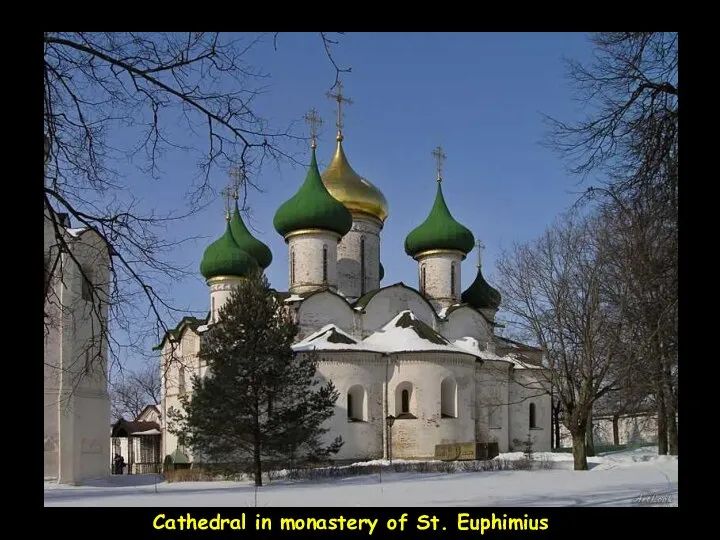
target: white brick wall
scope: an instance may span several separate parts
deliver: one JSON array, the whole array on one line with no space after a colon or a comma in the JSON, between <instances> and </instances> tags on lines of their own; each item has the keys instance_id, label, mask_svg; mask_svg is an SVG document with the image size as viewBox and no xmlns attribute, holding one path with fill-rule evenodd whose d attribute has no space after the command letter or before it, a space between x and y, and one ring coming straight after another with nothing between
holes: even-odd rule
<instances>
[{"instance_id":1,"label":"white brick wall","mask_svg":"<svg viewBox=\"0 0 720 540\"><path fill-rule=\"evenodd\" d=\"M549 451L551 447L551 399L538 382L538 377L533 370L526 370L514 369L511 374L511 381L509 387L509 414L510 418L509 433L509 442L515 451L522 451L522 442L526 440L529 434L533 442L533 451ZM535 414L536 428L530 428L530 404L535 404ZM515 440L521 441L520 446L516 445Z\"/></svg>"},{"instance_id":2,"label":"white brick wall","mask_svg":"<svg viewBox=\"0 0 720 540\"><path fill-rule=\"evenodd\" d=\"M437 327L437 317L431 305L415 291L401 284L397 284L383 289L376 293L369 301L365 307L362 319L363 338L382 327L400 312L404 310L411 310L416 317L433 328Z\"/></svg>"},{"instance_id":3,"label":"white brick wall","mask_svg":"<svg viewBox=\"0 0 720 540\"><path fill-rule=\"evenodd\" d=\"M210 304L211 317L210 322L218 321L219 317L219 312L231 295L234 288L241 282L243 278L231 277L228 276L219 281L213 280L210 285L210 292L211 306Z\"/></svg>"},{"instance_id":4,"label":"white brick wall","mask_svg":"<svg viewBox=\"0 0 720 540\"><path fill-rule=\"evenodd\" d=\"M447 320L441 324L441 334L451 341L465 337L473 337L481 344L488 343L492 334L491 328L484 317L475 310L468 307L461 307L454 310L447 316Z\"/></svg>"},{"instance_id":5,"label":"white brick wall","mask_svg":"<svg viewBox=\"0 0 720 540\"><path fill-rule=\"evenodd\" d=\"M367 292L379 288L380 240L380 232L383 225L378 221L368 217L354 215L352 229L339 242L337 252L338 276L338 290L347 297L356 298ZM364 277L360 274L363 266L361 252L364 243ZM362 282L364 278L364 287Z\"/></svg>"},{"instance_id":6,"label":"white brick wall","mask_svg":"<svg viewBox=\"0 0 720 540\"><path fill-rule=\"evenodd\" d=\"M298 320L300 331L297 339L300 340L328 324L334 324L351 335L355 335L355 320L356 314L344 299L328 291L324 291L313 295L302 302L298 310Z\"/></svg>"},{"instance_id":7,"label":"white brick wall","mask_svg":"<svg viewBox=\"0 0 720 540\"><path fill-rule=\"evenodd\" d=\"M98 299L94 295L89 301L83 298L83 273L89 278L95 293L106 299L109 282L109 256L104 241L95 232L86 232L77 237L65 236L71 253L62 253L51 282L45 309L50 318L47 322L44 346L44 474L63 483L77 483L89 478L103 476L109 474L110 450L110 403L107 391L107 335L102 331L107 329L107 302L98 310ZM55 234L50 215L45 213L45 253L47 266L50 271L57 253Z\"/></svg>"},{"instance_id":8,"label":"white brick wall","mask_svg":"<svg viewBox=\"0 0 720 540\"><path fill-rule=\"evenodd\" d=\"M461 297L461 262L464 258L462 254L457 252L444 251L418 256L418 266L419 290L423 292L423 284L425 293L438 310L459 302Z\"/></svg>"},{"instance_id":9,"label":"white brick wall","mask_svg":"<svg viewBox=\"0 0 720 540\"><path fill-rule=\"evenodd\" d=\"M300 234L290 237L288 242L289 250L289 273L290 291L299 294L311 291L323 286L337 288L337 247L338 237L335 233L318 231L316 232ZM324 280L324 257L323 252L327 248L327 280Z\"/></svg>"}]
</instances>

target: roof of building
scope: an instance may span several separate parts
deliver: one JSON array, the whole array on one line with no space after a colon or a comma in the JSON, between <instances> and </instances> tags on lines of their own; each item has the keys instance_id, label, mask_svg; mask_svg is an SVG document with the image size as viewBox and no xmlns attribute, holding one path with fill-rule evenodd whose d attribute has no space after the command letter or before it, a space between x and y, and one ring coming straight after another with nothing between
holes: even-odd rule
<instances>
[{"instance_id":1,"label":"roof of building","mask_svg":"<svg viewBox=\"0 0 720 540\"><path fill-rule=\"evenodd\" d=\"M312 148L310 165L304 182L295 195L280 206L274 217L273 224L278 233L284 237L296 231L317 229L331 231L343 236L352 228L352 216L347 208L330 194L321 179L317 164L315 148Z\"/></svg>"},{"instance_id":2,"label":"roof of building","mask_svg":"<svg viewBox=\"0 0 720 540\"><path fill-rule=\"evenodd\" d=\"M207 324L210 318L210 313L203 319L192 316L186 316L182 318L174 329L169 329L164 335L160 343L153 348L153 350L160 350L165 344L167 340L176 341L180 339L185 330L189 328L195 331L197 331L200 326Z\"/></svg>"},{"instance_id":3,"label":"roof of building","mask_svg":"<svg viewBox=\"0 0 720 540\"><path fill-rule=\"evenodd\" d=\"M239 209L237 201L230 222L230 227L234 241L242 250L251 255L262 269L269 267L273 259L271 251L267 245L253 236L246 226Z\"/></svg>"},{"instance_id":4,"label":"roof of building","mask_svg":"<svg viewBox=\"0 0 720 540\"><path fill-rule=\"evenodd\" d=\"M542 367L526 361L516 354L500 355L486 349L480 347L480 344L477 339L470 337L464 337L453 341L454 345L467 351L475 355L483 360L505 362L510 364L516 369L542 369Z\"/></svg>"},{"instance_id":5,"label":"roof of building","mask_svg":"<svg viewBox=\"0 0 720 540\"><path fill-rule=\"evenodd\" d=\"M541 348L536 347L516 341L510 339L502 336L495 336L499 347L505 349L511 349L529 351L538 352L542 352Z\"/></svg>"},{"instance_id":6,"label":"roof of building","mask_svg":"<svg viewBox=\"0 0 720 540\"><path fill-rule=\"evenodd\" d=\"M413 257L428 251L439 250L448 250L459 251L466 255L474 248L474 237L471 231L456 220L449 211L442 190L442 184L438 181L435 201L429 214L425 221L409 233L405 240L405 250L407 254Z\"/></svg>"},{"instance_id":7,"label":"roof of building","mask_svg":"<svg viewBox=\"0 0 720 540\"><path fill-rule=\"evenodd\" d=\"M259 270L259 266L256 260L245 251L238 246L233 237L230 224L228 221L225 233L217 240L208 246L205 251L200 266L200 272L207 279L223 276L240 277L247 277L254 272Z\"/></svg>"},{"instance_id":8,"label":"roof of building","mask_svg":"<svg viewBox=\"0 0 720 540\"><path fill-rule=\"evenodd\" d=\"M343 149L342 137L338 141L335 153L327 168L322 174L322 180L332 196L339 201L352 213L366 214L383 222L387 218L389 210L387 200L381 191L369 181L361 176L351 167Z\"/></svg>"},{"instance_id":9,"label":"roof of building","mask_svg":"<svg viewBox=\"0 0 720 540\"><path fill-rule=\"evenodd\" d=\"M353 351L361 351L378 352L361 345L358 340L354 338L333 324L328 324L319 330L309 335L293 346L293 350L297 352L304 352L316 350Z\"/></svg>"},{"instance_id":10,"label":"roof of building","mask_svg":"<svg viewBox=\"0 0 720 540\"><path fill-rule=\"evenodd\" d=\"M467 290L463 292L461 296L463 301L477 309L498 309L501 303L502 298L500 292L489 284L485 279L482 273L481 265L478 264L476 277Z\"/></svg>"},{"instance_id":11,"label":"roof of building","mask_svg":"<svg viewBox=\"0 0 720 540\"><path fill-rule=\"evenodd\" d=\"M473 354L454 345L417 317L409 310L403 310L379 330L371 334L362 341L361 345L368 346L373 349L387 353L436 351L441 352L469 354Z\"/></svg>"},{"instance_id":12,"label":"roof of building","mask_svg":"<svg viewBox=\"0 0 720 540\"><path fill-rule=\"evenodd\" d=\"M127 421L123 419L120 419L112 426L111 437L127 437L132 435L149 434L156 434L151 431L160 431L160 426L157 422L147 421Z\"/></svg>"}]
</instances>

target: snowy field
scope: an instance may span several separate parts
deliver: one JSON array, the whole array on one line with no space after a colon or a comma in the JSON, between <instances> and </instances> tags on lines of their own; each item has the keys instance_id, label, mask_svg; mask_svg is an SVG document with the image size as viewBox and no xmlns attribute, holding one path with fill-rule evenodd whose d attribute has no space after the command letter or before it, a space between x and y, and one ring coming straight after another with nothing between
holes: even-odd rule
<instances>
[{"instance_id":1,"label":"snowy field","mask_svg":"<svg viewBox=\"0 0 720 540\"><path fill-rule=\"evenodd\" d=\"M658 448L646 447L634 450L610 453L589 459L590 471L572 472L572 455L560 453L536 453L535 459L554 461L552 469L459 473L382 473L382 483L378 474L320 481L274 481L258 490L257 506L317 507L360 506L630 506L638 505L678 506L678 457L656 455ZM62 486L46 480L44 494L45 506L246 507L255 506L255 491L250 482L193 482L169 483L158 481L159 476L117 476L90 482L83 486ZM521 453L501 454L500 459L513 460L523 458Z\"/></svg>"}]
</instances>

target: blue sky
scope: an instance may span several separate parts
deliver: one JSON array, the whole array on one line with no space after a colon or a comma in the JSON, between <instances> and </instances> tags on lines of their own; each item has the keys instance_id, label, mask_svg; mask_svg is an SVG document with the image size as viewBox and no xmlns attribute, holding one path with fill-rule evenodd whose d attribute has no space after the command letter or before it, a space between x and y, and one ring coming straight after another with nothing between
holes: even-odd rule
<instances>
[{"instance_id":1,"label":"blue sky","mask_svg":"<svg viewBox=\"0 0 720 540\"><path fill-rule=\"evenodd\" d=\"M496 259L502 249L534 238L577 198L578 179L569 175L560 157L540 145L546 130L542 113L570 121L579 117L578 104L574 102L562 58L589 60L591 49L586 33L350 33L340 38L332 53L341 67L352 67L352 72L343 76L344 93L355 102L345 109L345 150L354 169L382 190L389 202L390 214L382 233L381 256L385 271L384 285L402 281L416 287L416 264L403 250L404 237L427 217L435 192L435 166L431 152L440 143L446 154L443 190L451 213L484 242L483 264L486 277L493 284ZM334 83L334 74L317 33L280 34L276 51L270 38L250 52L249 60L270 75L268 91L257 102L259 113L281 128L316 106L325 123L317 146L321 171L335 149L335 107L324 94ZM273 252L274 260L267 273L273 287L287 290L287 246L271 225L277 207L292 195L306 176L303 168L286 164L266 167L256 180L265 191L249 193L250 225ZM135 170L127 181L146 206L167 210L179 200L195 172L187 161L169 156L162 163L163 177L151 183ZM173 224L167 233L176 238L200 236L173 255L176 261L197 269L205 247L224 232L223 201L219 198L199 214ZM208 289L198 271L196 277L172 285L172 302L204 316L209 307ZM476 253L472 252L463 265L463 288L474 280ZM227 176L218 170L212 181L218 190L227 183Z\"/></svg>"}]
</instances>

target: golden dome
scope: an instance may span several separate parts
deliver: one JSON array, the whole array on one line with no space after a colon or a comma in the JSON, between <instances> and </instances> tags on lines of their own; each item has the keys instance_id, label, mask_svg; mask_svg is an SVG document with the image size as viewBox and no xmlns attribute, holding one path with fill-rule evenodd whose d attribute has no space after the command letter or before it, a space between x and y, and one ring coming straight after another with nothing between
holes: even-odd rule
<instances>
[{"instance_id":1,"label":"golden dome","mask_svg":"<svg viewBox=\"0 0 720 540\"><path fill-rule=\"evenodd\" d=\"M343 204L353 214L364 214L369 215L384 222L388 215L388 203L381 191L371 183L353 170L348 161L342 146L342 136L339 136L336 151L328 167L322 175L323 182L332 196Z\"/></svg>"}]
</instances>

